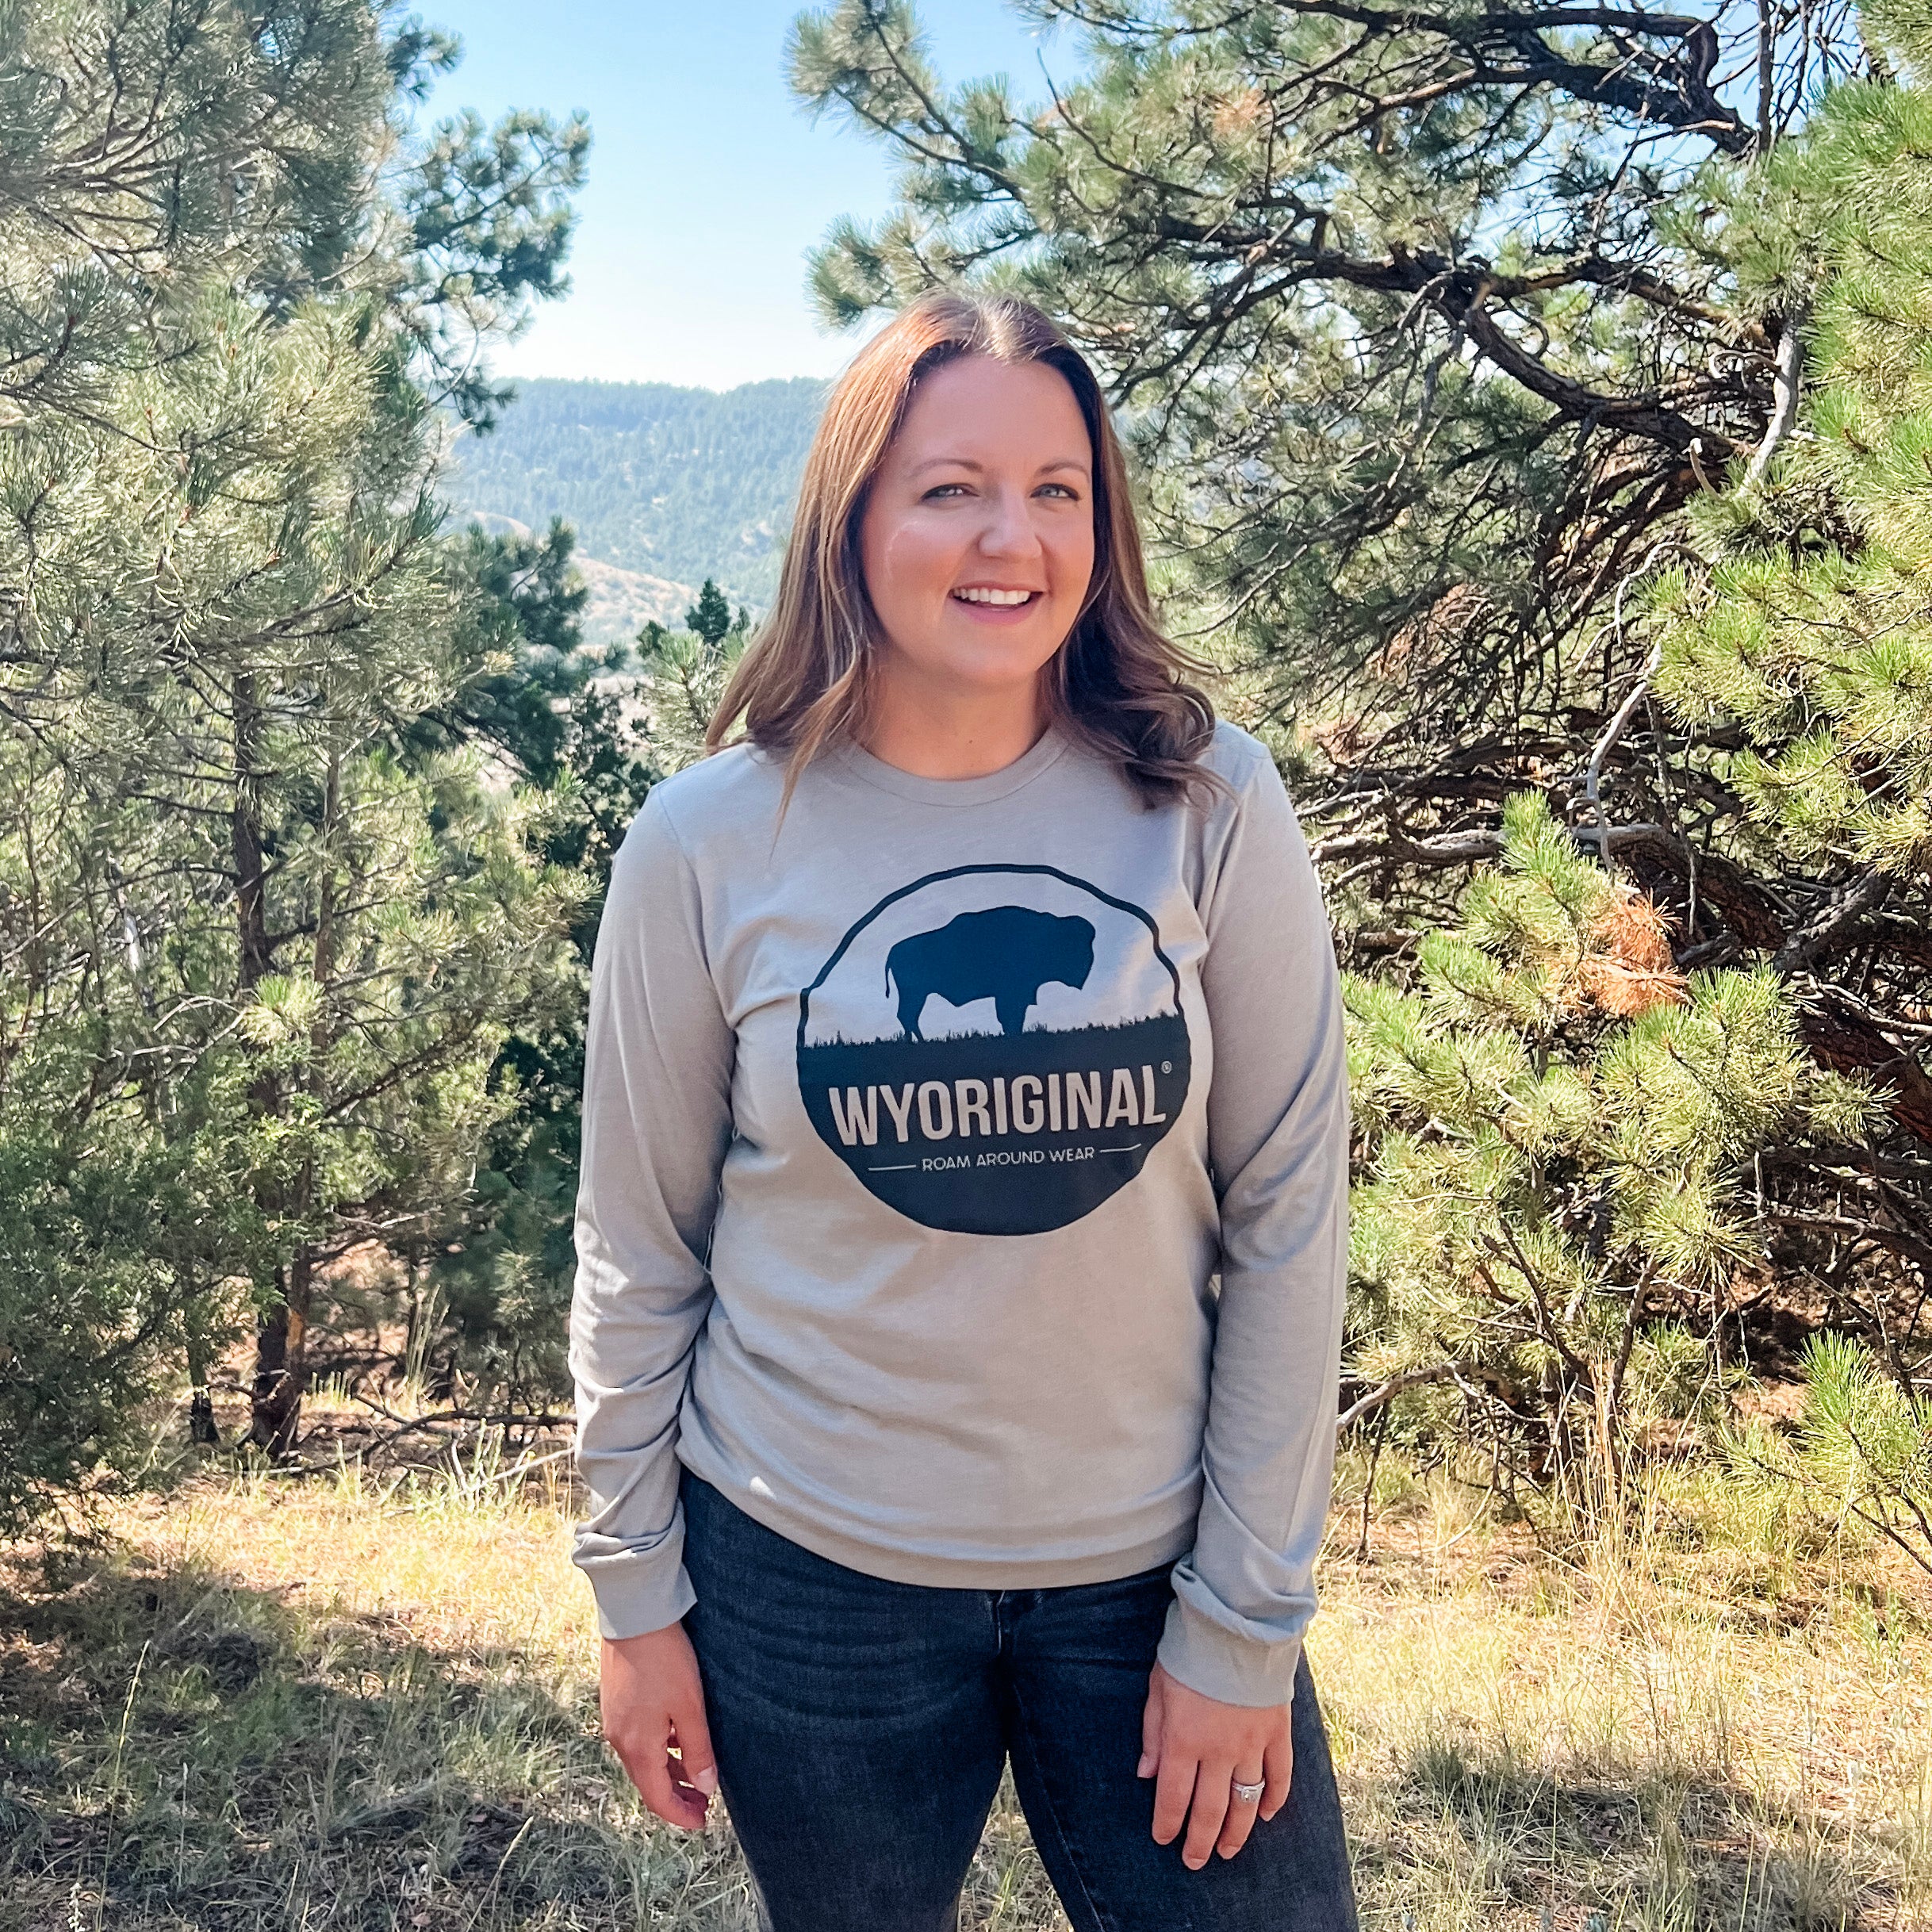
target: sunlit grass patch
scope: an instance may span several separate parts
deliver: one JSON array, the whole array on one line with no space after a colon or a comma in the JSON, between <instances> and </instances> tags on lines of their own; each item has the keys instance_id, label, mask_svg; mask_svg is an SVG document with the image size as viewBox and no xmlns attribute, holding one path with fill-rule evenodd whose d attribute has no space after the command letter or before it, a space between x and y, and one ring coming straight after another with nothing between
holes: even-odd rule
<instances>
[{"instance_id":1,"label":"sunlit grass patch","mask_svg":"<svg viewBox=\"0 0 1932 1932\"><path fill-rule=\"evenodd\" d=\"M1525 1531L1465 1534L1479 1498L1446 1478L1414 1483L1374 1521L1369 1562L1331 1561L1314 1643L1347 1800L1366 1924L1417 1932L1576 1927L1577 1932L1873 1931L1932 1926L1926 1792L1932 1771L1932 1685L1926 1673L1929 1604L1908 1565L1873 1565L1857 1549L1790 1553L1771 1565L1757 1524L1694 1468L1657 1473L1627 1532L1581 1551L1539 1552ZM1653 1526L1674 1514L1695 1533L1666 1539Z\"/></svg>"},{"instance_id":2,"label":"sunlit grass patch","mask_svg":"<svg viewBox=\"0 0 1932 1932\"><path fill-rule=\"evenodd\" d=\"M0 1616L0 1932L385 1926L435 1932L749 1928L751 1897L726 1820L686 1839L650 1821L597 1738L592 1603L566 1553L573 1503L562 1465L481 1455L427 1476L211 1474L112 1516L113 1541L90 1553L17 1553ZM1388 1478L1360 1564L1346 1461L1313 1654L1334 1737L1367 1927L1385 1932L1901 1932L1932 1925L1932 1732L1926 1601L1857 1551L1791 1555L1775 1566L1761 1530L1692 1476L1646 1501L1629 1537L1585 1554L1539 1552L1524 1528L1479 1516L1474 1493L1442 1477ZM964 1926L1031 1932L1064 1926L1007 1790L968 1885Z\"/></svg>"}]
</instances>

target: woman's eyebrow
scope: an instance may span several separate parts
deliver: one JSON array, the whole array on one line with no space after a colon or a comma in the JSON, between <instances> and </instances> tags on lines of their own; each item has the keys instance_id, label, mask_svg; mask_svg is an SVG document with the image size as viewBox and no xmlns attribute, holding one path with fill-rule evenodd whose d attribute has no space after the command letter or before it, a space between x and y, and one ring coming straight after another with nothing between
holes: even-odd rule
<instances>
[{"instance_id":1,"label":"woman's eyebrow","mask_svg":"<svg viewBox=\"0 0 1932 1932\"><path fill-rule=\"evenodd\" d=\"M917 476L933 468L946 467L964 470L981 474L987 466L974 458L941 455L925 459L913 465L909 474ZM1037 475L1058 470L1074 470L1083 475L1089 474L1089 466L1083 461L1071 457L1052 460L1039 466Z\"/></svg>"}]
</instances>

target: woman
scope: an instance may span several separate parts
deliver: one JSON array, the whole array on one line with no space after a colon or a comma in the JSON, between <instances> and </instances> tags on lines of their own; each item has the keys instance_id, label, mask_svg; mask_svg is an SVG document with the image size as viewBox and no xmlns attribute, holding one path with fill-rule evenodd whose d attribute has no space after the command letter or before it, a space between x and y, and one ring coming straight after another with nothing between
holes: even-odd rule
<instances>
[{"instance_id":1,"label":"woman","mask_svg":"<svg viewBox=\"0 0 1932 1932\"><path fill-rule=\"evenodd\" d=\"M1039 1852L1075 1926L1297 1932L1355 1925L1336 1786L1301 1644L1329 1488L1343 1298L1347 1102L1336 974L1315 876L1278 774L1255 741L1214 719L1152 619L1121 454L1091 371L1044 316L1021 301L939 293L908 309L866 347L834 390L807 466L776 607L726 691L707 760L653 790L617 860L592 976L573 1341L581 1468L593 1505L576 1548L600 1608L604 1732L655 1814L695 1828L721 1788L775 1932L915 1932L954 1925L962 1880L1008 1758Z\"/></svg>"}]
</instances>

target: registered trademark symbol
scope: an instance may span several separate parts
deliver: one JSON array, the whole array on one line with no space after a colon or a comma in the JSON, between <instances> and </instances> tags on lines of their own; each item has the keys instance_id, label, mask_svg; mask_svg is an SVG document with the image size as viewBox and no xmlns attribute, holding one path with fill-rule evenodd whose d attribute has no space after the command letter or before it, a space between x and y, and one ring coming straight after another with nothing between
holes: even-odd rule
<instances>
[{"instance_id":1,"label":"registered trademark symbol","mask_svg":"<svg viewBox=\"0 0 1932 1932\"><path fill-rule=\"evenodd\" d=\"M1172 1070L1171 1063L1168 1061L1163 1061L1161 1065L1161 1071L1163 1075L1171 1073Z\"/></svg>"}]
</instances>

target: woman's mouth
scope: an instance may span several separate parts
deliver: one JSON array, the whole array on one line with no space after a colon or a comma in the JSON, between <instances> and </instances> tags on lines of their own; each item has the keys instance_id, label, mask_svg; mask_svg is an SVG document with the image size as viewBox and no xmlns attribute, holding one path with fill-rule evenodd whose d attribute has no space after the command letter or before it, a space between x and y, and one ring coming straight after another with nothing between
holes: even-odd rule
<instances>
[{"instance_id":1,"label":"woman's mouth","mask_svg":"<svg viewBox=\"0 0 1932 1932\"><path fill-rule=\"evenodd\" d=\"M979 586L956 588L950 593L953 600L983 608L1014 609L1023 608L1040 599L1045 593L1035 590Z\"/></svg>"}]
</instances>

